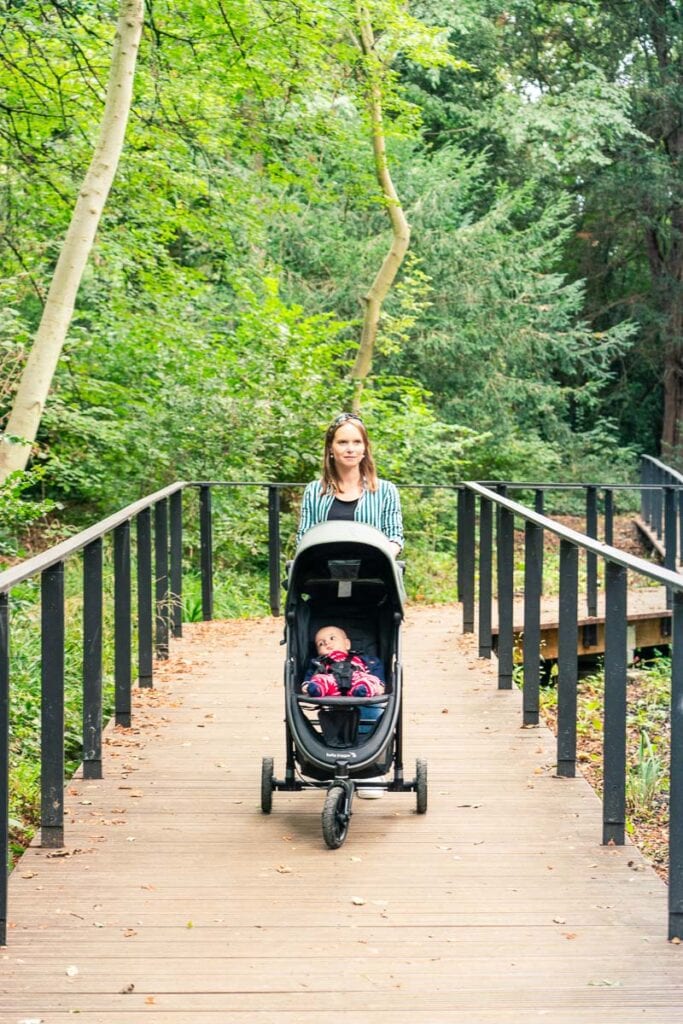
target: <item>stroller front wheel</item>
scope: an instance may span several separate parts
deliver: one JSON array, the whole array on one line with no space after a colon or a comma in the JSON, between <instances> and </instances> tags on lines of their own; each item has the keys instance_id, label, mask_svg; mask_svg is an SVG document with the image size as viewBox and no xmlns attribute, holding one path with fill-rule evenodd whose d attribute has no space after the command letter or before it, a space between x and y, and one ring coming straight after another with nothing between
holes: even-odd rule
<instances>
[{"instance_id":1,"label":"stroller front wheel","mask_svg":"<svg viewBox=\"0 0 683 1024\"><path fill-rule=\"evenodd\" d=\"M272 807L273 779L274 777L274 761L272 757L264 757L262 760L261 783L261 809L264 814L270 814Z\"/></svg>"},{"instance_id":2,"label":"stroller front wheel","mask_svg":"<svg viewBox=\"0 0 683 1024\"><path fill-rule=\"evenodd\" d=\"M348 832L350 813L350 803L346 789L342 786L336 785L328 789L322 815L322 829L324 840L329 849L338 849L344 842Z\"/></svg>"},{"instance_id":3,"label":"stroller front wheel","mask_svg":"<svg viewBox=\"0 0 683 1024\"><path fill-rule=\"evenodd\" d=\"M428 797L427 766L427 761L423 759L418 759L416 763L416 776L415 781L417 812L419 814L425 814L427 810Z\"/></svg>"}]
</instances>

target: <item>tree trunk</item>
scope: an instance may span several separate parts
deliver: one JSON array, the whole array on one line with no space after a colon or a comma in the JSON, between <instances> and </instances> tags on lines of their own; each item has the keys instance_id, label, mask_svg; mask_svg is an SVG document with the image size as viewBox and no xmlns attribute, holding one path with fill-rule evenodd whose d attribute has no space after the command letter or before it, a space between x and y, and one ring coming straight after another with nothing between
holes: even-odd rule
<instances>
[{"instance_id":1,"label":"tree trunk","mask_svg":"<svg viewBox=\"0 0 683 1024\"><path fill-rule=\"evenodd\" d=\"M370 288L361 300L364 311L364 315L359 349L351 374L354 385L352 408L356 414L360 408L360 401L365 381L371 369L382 304L396 276L408 249L410 238L410 227L403 211L389 171L383 125L382 98L380 79L380 62L374 51L375 40L371 22L367 9L361 5L358 10L361 48L365 58L370 87L370 108L373 148L376 176L382 191L392 230L392 240L390 248Z\"/></svg>"},{"instance_id":2,"label":"tree trunk","mask_svg":"<svg viewBox=\"0 0 683 1024\"><path fill-rule=\"evenodd\" d=\"M669 211L669 236L665 246L661 244L654 229L648 229L648 254L655 295L664 320L662 331L664 354L664 411L661 442L661 455L680 467L683 463L683 202L674 198ZM683 128L679 126L664 140L672 167L672 182L678 182L683 164Z\"/></svg>"},{"instance_id":3,"label":"tree trunk","mask_svg":"<svg viewBox=\"0 0 683 1024\"><path fill-rule=\"evenodd\" d=\"M144 18L144 0L121 0L100 134L91 162L78 197L66 237L56 266L36 336L19 383L0 448L0 485L12 471L25 469L38 430L44 406L72 317L77 293L100 220L120 159L131 102L135 68Z\"/></svg>"}]
</instances>

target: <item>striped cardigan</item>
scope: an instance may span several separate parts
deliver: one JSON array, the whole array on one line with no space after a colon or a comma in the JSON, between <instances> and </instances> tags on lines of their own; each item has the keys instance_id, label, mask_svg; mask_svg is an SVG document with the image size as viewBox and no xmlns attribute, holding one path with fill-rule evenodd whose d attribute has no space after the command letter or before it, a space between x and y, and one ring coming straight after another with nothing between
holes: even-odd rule
<instances>
[{"instance_id":1,"label":"striped cardigan","mask_svg":"<svg viewBox=\"0 0 683 1024\"><path fill-rule=\"evenodd\" d=\"M377 491L364 490L355 509L354 520L374 527L382 531L388 539L403 547L403 529L401 507L398 491L393 483L379 479ZM299 527L296 539L298 546L304 533L312 527L326 520L334 499L334 494L322 492L320 481L316 480L308 484L304 492Z\"/></svg>"}]
</instances>

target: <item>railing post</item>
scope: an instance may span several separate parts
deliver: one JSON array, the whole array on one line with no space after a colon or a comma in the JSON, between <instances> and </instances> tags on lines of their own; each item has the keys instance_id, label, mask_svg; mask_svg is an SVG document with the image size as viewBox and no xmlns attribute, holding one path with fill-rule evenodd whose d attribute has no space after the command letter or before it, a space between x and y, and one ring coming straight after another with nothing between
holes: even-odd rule
<instances>
[{"instance_id":1,"label":"railing post","mask_svg":"<svg viewBox=\"0 0 683 1024\"><path fill-rule=\"evenodd\" d=\"M559 620L558 649L558 678L557 775L561 777L574 777L576 762L577 691L578 668L577 647L578 613L578 549L568 541L560 540Z\"/></svg>"},{"instance_id":2,"label":"railing post","mask_svg":"<svg viewBox=\"0 0 683 1024\"><path fill-rule=\"evenodd\" d=\"M528 725L537 725L539 720L540 654L541 637L540 624L540 606L543 554L543 528L527 520L525 524L524 607L523 669L524 686L523 691L523 724Z\"/></svg>"},{"instance_id":3,"label":"railing post","mask_svg":"<svg viewBox=\"0 0 683 1024\"><path fill-rule=\"evenodd\" d=\"M9 717L10 709L9 686L10 677L9 654L9 594L0 592L0 853L1 861L0 888L0 946L6 945L7 937L8 902L9 823Z\"/></svg>"},{"instance_id":4,"label":"railing post","mask_svg":"<svg viewBox=\"0 0 683 1024\"><path fill-rule=\"evenodd\" d=\"M138 685L143 688L151 687L153 683L153 616L151 508L144 508L138 515L136 522L137 554L137 593L138 615Z\"/></svg>"},{"instance_id":5,"label":"railing post","mask_svg":"<svg viewBox=\"0 0 683 1024\"><path fill-rule=\"evenodd\" d=\"M129 727L131 723L131 658L132 654L131 639L131 572L130 549L130 523L126 522L114 528L114 606L115 664L114 668L115 682L115 721L118 726Z\"/></svg>"},{"instance_id":6,"label":"railing post","mask_svg":"<svg viewBox=\"0 0 683 1024\"><path fill-rule=\"evenodd\" d=\"M202 606L202 615L204 622L213 619L213 567L212 544L212 500L211 489L209 485L201 484L200 489L200 538L201 560Z\"/></svg>"},{"instance_id":7,"label":"railing post","mask_svg":"<svg viewBox=\"0 0 683 1024\"><path fill-rule=\"evenodd\" d=\"M589 617L596 617L598 604L597 597L598 584L597 567L597 554L586 551L586 561L587 611ZM598 533L597 488L589 485L586 492L586 534L593 539L598 539Z\"/></svg>"},{"instance_id":8,"label":"railing post","mask_svg":"<svg viewBox=\"0 0 683 1024\"><path fill-rule=\"evenodd\" d=\"M102 635L103 617L103 548L102 539L98 538L85 547L83 553L83 764L83 779L102 779L102 659L103 639Z\"/></svg>"},{"instance_id":9,"label":"railing post","mask_svg":"<svg viewBox=\"0 0 683 1024\"><path fill-rule=\"evenodd\" d=\"M64 657L65 635L64 610L64 563L57 563L41 573L41 846L54 848L64 846Z\"/></svg>"},{"instance_id":10,"label":"railing post","mask_svg":"<svg viewBox=\"0 0 683 1024\"><path fill-rule=\"evenodd\" d=\"M652 519L653 517L652 527L658 539L661 539L663 530L662 529L663 512L662 487L658 486L652 491ZM654 476L654 482L659 485L660 481L658 472Z\"/></svg>"},{"instance_id":11,"label":"railing post","mask_svg":"<svg viewBox=\"0 0 683 1024\"><path fill-rule=\"evenodd\" d=\"M183 516L183 492L178 490L170 496L170 579L171 605L170 609L171 621L171 633L174 638L180 638L182 634L182 570Z\"/></svg>"},{"instance_id":12,"label":"railing post","mask_svg":"<svg viewBox=\"0 0 683 1024\"><path fill-rule=\"evenodd\" d=\"M272 616L280 616L280 598L281 588L280 565L281 554L280 533L280 497L279 488L275 485L269 485L268 490L268 530L270 607Z\"/></svg>"},{"instance_id":13,"label":"railing post","mask_svg":"<svg viewBox=\"0 0 683 1024\"><path fill-rule=\"evenodd\" d=\"M608 488L604 490L604 543L613 547L614 527L614 497L612 489Z\"/></svg>"},{"instance_id":14,"label":"railing post","mask_svg":"<svg viewBox=\"0 0 683 1024\"><path fill-rule=\"evenodd\" d=\"M457 534L456 547L457 569L457 598L458 602L462 602L462 588L463 568L462 561L463 557L464 507L464 488L461 484L457 490Z\"/></svg>"},{"instance_id":15,"label":"railing post","mask_svg":"<svg viewBox=\"0 0 683 1024\"><path fill-rule=\"evenodd\" d=\"M513 619L514 607L514 514L507 509L499 507L497 535L497 590L498 612L498 689L511 689L513 676L514 627Z\"/></svg>"},{"instance_id":16,"label":"railing post","mask_svg":"<svg viewBox=\"0 0 683 1024\"><path fill-rule=\"evenodd\" d=\"M155 576L156 630L155 645L156 657L160 660L167 660L169 653L169 591L168 568L168 508L167 499L162 499L155 505Z\"/></svg>"},{"instance_id":17,"label":"railing post","mask_svg":"<svg viewBox=\"0 0 683 1024\"><path fill-rule=\"evenodd\" d=\"M463 525L462 575L461 586L463 610L463 633L474 633L474 612L475 538L475 529L476 509L474 493L467 487L464 492Z\"/></svg>"},{"instance_id":18,"label":"railing post","mask_svg":"<svg viewBox=\"0 0 683 1024\"><path fill-rule=\"evenodd\" d=\"M545 491L540 488L535 491L534 504L534 510L540 515L545 515ZM541 564L541 571L540 592L543 596L543 564Z\"/></svg>"},{"instance_id":19,"label":"railing post","mask_svg":"<svg viewBox=\"0 0 683 1024\"><path fill-rule=\"evenodd\" d=\"M480 500L479 541L479 658L491 658L492 645L492 503L482 496Z\"/></svg>"},{"instance_id":20,"label":"railing post","mask_svg":"<svg viewBox=\"0 0 683 1024\"><path fill-rule=\"evenodd\" d=\"M604 769L603 792L603 844L624 845L625 818L626 728L626 713L627 629L627 573L623 567L608 562L606 570L606 583L604 689L604 744L603 759Z\"/></svg>"},{"instance_id":21,"label":"railing post","mask_svg":"<svg viewBox=\"0 0 683 1024\"><path fill-rule=\"evenodd\" d=\"M683 774L680 767L683 762L683 592L676 591L673 596L671 704L669 831L668 939L683 939Z\"/></svg>"},{"instance_id":22,"label":"railing post","mask_svg":"<svg viewBox=\"0 0 683 1024\"><path fill-rule=\"evenodd\" d=\"M676 504L676 490L674 486L668 484L664 489L664 567L675 573L677 564L677 527ZM666 608L672 608L672 590L666 587Z\"/></svg>"},{"instance_id":23,"label":"railing post","mask_svg":"<svg viewBox=\"0 0 683 1024\"><path fill-rule=\"evenodd\" d=\"M643 485L640 489L640 517L649 527L651 524L652 517L651 502L651 498L648 486L650 479L650 466L644 456L641 456L640 463L640 481Z\"/></svg>"}]
</instances>

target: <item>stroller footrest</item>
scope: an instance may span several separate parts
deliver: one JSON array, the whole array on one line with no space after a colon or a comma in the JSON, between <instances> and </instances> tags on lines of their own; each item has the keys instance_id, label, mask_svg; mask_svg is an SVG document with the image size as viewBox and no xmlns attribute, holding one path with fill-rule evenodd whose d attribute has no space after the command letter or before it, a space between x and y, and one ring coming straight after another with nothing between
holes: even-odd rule
<instances>
[{"instance_id":1,"label":"stroller footrest","mask_svg":"<svg viewBox=\"0 0 683 1024\"><path fill-rule=\"evenodd\" d=\"M390 695L386 694L373 697L348 697L344 696L336 697L312 697L305 694L303 695L296 695L296 701L300 704L308 704L318 706L326 706L349 707L375 705L382 705L386 704Z\"/></svg>"}]
</instances>

